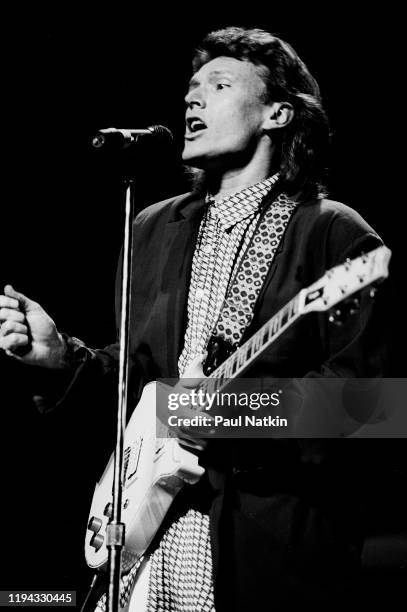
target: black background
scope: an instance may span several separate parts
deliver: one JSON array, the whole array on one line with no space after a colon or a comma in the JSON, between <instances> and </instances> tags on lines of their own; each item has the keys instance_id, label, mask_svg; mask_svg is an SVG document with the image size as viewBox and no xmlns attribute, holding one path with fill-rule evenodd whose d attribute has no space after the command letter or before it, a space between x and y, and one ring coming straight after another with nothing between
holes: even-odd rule
<instances>
[{"instance_id":1,"label":"black background","mask_svg":"<svg viewBox=\"0 0 407 612\"><path fill-rule=\"evenodd\" d=\"M189 80L192 49L206 31L227 25L263 26L291 43L319 81L333 131L329 189L331 197L353 206L375 228L393 252L391 273L394 292L393 375L404 376L403 270L404 262L404 175L399 149L403 113L401 69L397 62L402 47L395 29L400 18L389 5L385 13L356 12L352 5L268 7L253 5L239 11L226 5L214 7L192 3L187 6L145 7L142 14L123 9L102 13L63 7L6 17L2 26L3 41L2 202L0 222L0 284L10 282L20 291L40 302L56 321L60 329L83 339L91 346L102 346L115 339L114 304L114 278L122 237L123 210L120 168L132 167L137 178L137 208L188 189L179 161L183 131L183 97ZM2 529L5 541L0 588L82 589L89 577L82 559L82 547L92 486L85 459L99 441L97 423L85 446L77 441L83 438L66 415L45 419L34 409L22 370L2 356L0 374L4 440L2 512ZM362 457L366 443L376 444L377 460L371 466L369 530L406 529L401 520L400 501L405 480L405 441L360 441ZM107 127L141 127L162 123L174 131L174 147L144 147L130 155L104 155L91 149L91 138L97 129Z\"/></svg>"}]
</instances>

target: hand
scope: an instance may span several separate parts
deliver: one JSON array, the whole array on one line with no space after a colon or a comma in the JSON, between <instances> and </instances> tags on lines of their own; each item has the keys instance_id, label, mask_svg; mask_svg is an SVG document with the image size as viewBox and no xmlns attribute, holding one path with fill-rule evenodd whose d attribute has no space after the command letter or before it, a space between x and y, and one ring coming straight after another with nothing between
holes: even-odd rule
<instances>
[{"instance_id":1,"label":"hand","mask_svg":"<svg viewBox=\"0 0 407 612\"><path fill-rule=\"evenodd\" d=\"M12 285L6 285L4 289L4 295L0 295L0 349L4 350L7 355L27 364L36 365L54 369L63 369L67 366L64 361L66 350L65 342L57 330L54 322L39 304L13 289Z\"/></svg>"},{"instance_id":2,"label":"hand","mask_svg":"<svg viewBox=\"0 0 407 612\"><path fill-rule=\"evenodd\" d=\"M202 380L206 378L203 372L203 364L208 353L196 357L192 360L185 370L184 374L175 387L171 387L169 392L185 396L198 386ZM203 433L208 433L208 425L204 428L197 426L186 426L170 427L183 444L197 450L203 450L207 444L207 440L200 437ZM174 415L182 419L192 419L201 413L198 407L191 404L188 406L180 406ZM207 421L212 420L210 415L204 412Z\"/></svg>"}]
</instances>

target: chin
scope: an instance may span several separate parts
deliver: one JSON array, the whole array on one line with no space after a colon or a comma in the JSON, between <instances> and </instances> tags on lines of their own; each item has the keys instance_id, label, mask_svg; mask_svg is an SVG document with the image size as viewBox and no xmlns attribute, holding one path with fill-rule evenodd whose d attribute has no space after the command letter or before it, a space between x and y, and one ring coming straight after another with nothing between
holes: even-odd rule
<instances>
[{"instance_id":1,"label":"chin","mask_svg":"<svg viewBox=\"0 0 407 612\"><path fill-rule=\"evenodd\" d=\"M204 170L214 169L218 169L223 166L223 156L215 152L210 153L206 150L190 147L184 147L184 150L182 154L182 160L186 165Z\"/></svg>"},{"instance_id":2,"label":"chin","mask_svg":"<svg viewBox=\"0 0 407 612\"><path fill-rule=\"evenodd\" d=\"M184 161L185 168L186 167L190 167L188 168L194 169L198 171L204 171L207 169L207 165L206 165L198 160L190 160L192 161L187 160L189 161Z\"/></svg>"},{"instance_id":3,"label":"chin","mask_svg":"<svg viewBox=\"0 0 407 612\"><path fill-rule=\"evenodd\" d=\"M188 153L184 151L182 155L182 160L186 165L197 168L203 169L206 167L205 162L205 156L203 155L193 154L189 152Z\"/></svg>"}]
</instances>

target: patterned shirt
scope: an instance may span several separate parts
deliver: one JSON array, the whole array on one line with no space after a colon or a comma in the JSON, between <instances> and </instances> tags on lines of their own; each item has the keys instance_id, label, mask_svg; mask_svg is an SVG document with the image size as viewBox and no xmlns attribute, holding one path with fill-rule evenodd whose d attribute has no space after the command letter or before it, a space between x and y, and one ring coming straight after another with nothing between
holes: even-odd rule
<instances>
[{"instance_id":1,"label":"patterned shirt","mask_svg":"<svg viewBox=\"0 0 407 612\"><path fill-rule=\"evenodd\" d=\"M226 296L228 285L238 268L242 256L254 233L260 214L261 202L278 180L278 174L224 198L217 201L210 197L206 197L209 205L200 225L197 243L193 258L187 309L188 319L184 347L178 363L180 377L182 377L186 367L194 357L203 353L216 324Z\"/></svg>"}]
</instances>

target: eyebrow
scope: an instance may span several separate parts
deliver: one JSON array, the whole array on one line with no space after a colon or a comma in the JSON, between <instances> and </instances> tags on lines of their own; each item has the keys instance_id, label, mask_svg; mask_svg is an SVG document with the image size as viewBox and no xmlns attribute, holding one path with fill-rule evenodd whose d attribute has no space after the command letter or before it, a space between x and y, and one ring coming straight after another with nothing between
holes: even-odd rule
<instances>
[{"instance_id":1,"label":"eyebrow","mask_svg":"<svg viewBox=\"0 0 407 612\"><path fill-rule=\"evenodd\" d=\"M233 75L230 71L226 70L214 70L209 73L209 79L210 81L212 77L221 75L223 76L232 77L233 79ZM196 87L200 84L200 81L194 77L193 76L189 82L189 89Z\"/></svg>"}]
</instances>

